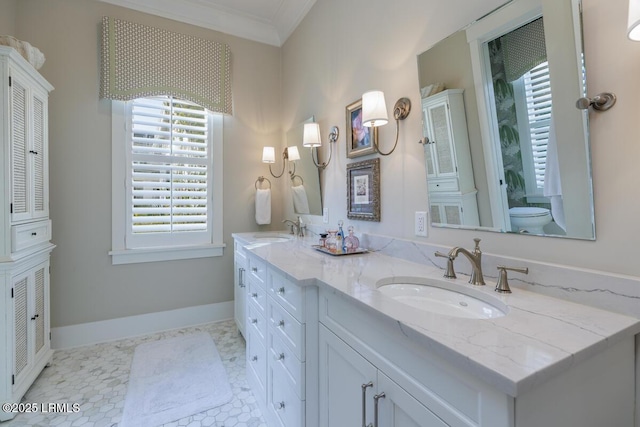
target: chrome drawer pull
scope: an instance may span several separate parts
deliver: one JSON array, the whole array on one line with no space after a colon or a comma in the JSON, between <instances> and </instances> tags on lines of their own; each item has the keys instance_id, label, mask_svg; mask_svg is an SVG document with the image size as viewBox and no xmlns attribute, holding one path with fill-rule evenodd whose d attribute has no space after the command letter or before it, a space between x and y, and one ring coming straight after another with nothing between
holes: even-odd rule
<instances>
[{"instance_id":1,"label":"chrome drawer pull","mask_svg":"<svg viewBox=\"0 0 640 427\"><path fill-rule=\"evenodd\" d=\"M251 318L251 322L252 324L256 324L258 323L258 319L256 318L252 319Z\"/></svg>"},{"instance_id":2,"label":"chrome drawer pull","mask_svg":"<svg viewBox=\"0 0 640 427\"><path fill-rule=\"evenodd\" d=\"M258 272L258 268L256 267L252 267L252 272L256 273Z\"/></svg>"},{"instance_id":3,"label":"chrome drawer pull","mask_svg":"<svg viewBox=\"0 0 640 427\"><path fill-rule=\"evenodd\" d=\"M254 362L256 362L258 359L257 355L254 356L250 359Z\"/></svg>"},{"instance_id":4,"label":"chrome drawer pull","mask_svg":"<svg viewBox=\"0 0 640 427\"><path fill-rule=\"evenodd\" d=\"M285 321L284 320L280 320L278 323L278 327L284 327L285 323Z\"/></svg>"},{"instance_id":5,"label":"chrome drawer pull","mask_svg":"<svg viewBox=\"0 0 640 427\"><path fill-rule=\"evenodd\" d=\"M362 427L368 427L366 424L366 389L370 387L373 387L373 382L369 382L361 385L362 397Z\"/></svg>"},{"instance_id":6,"label":"chrome drawer pull","mask_svg":"<svg viewBox=\"0 0 640 427\"><path fill-rule=\"evenodd\" d=\"M379 425L378 421L379 415L379 399L384 398L386 397L385 393L381 391L381 393L374 395L374 427L378 427Z\"/></svg>"},{"instance_id":7,"label":"chrome drawer pull","mask_svg":"<svg viewBox=\"0 0 640 427\"><path fill-rule=\"evenodd\" d=\"M258 296L258 294L257 293L253 293L250 295L254 298L257 298Z\"/></svg>"},{"instance_id":8,"label":"chrome drawer pull","mask_svg":"<svg viewBox=\"0 0 640 427\"><path fill-rule=\"evenodd\" d=\"M281 410L285 408L285 403L283 402L279 402L276 404L276 408L279 410Z\"/></svg>"},{"instance_id":9,"label":"chrome drawer pull","mask_svg":"<svg viewBox=\"0 0 640 427\"><path fill-rule=\"evenodd\" d=\"M283 353L278 354L280 355L275 356L275 360L280 361L281 361L285 359L285 354Z\"/></svg>"},{"instance_id":10,"label":"chrome drawer pull","mask_svg":"<svg viewBox=\"0 0 640 427\"><path fill-rule=\"evenodd\" d=\"M282 287L278 289L277 292L280 295L284 295L285 291L285 289L286 288Z\"/></svg>"}]
</instances>

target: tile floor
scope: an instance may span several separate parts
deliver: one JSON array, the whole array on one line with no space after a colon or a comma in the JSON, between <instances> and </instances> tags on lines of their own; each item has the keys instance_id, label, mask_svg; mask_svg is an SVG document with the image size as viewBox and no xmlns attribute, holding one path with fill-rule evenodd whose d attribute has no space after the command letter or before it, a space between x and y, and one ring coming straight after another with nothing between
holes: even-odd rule
<instances>
[{"instance_id":1,"label":"tile floor","mask_svg":"<svg viewBox=\"0 0 640 427\"><path fill-rule=\"evenodd\" d=\"M67 350L56 351L50 366L43 371L24 397L23 402L51 403L79 403L80 411L76 413L41 413L19 414L12 420L0 423L0 427L116 427L121 418L126 393L130 367L135 347L142 343L202 331L210 332L222 359L234 394L232 401L225 405L166 424L162 427L266 427L253 395L246 382L245 371L245 341L238 332L233 319L183 329L167 331L139 337Z\"/></svg>"}]
</instances>

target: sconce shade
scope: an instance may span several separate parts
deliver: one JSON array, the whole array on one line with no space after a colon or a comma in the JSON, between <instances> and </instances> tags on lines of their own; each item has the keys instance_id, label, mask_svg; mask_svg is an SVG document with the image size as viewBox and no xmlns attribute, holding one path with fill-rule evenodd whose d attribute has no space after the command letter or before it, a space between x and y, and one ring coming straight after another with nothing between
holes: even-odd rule
<instances>
[{"instance_id":1,"label":"sconce shade","mask_svg":"<svg viewBox=\"0 0 640 427\"><path fill-rule=\"evenodd\" d=\"M366 127L375 127L385 125L388 123L388 117L384 93L381 91L370 91L362 94L362 124Z\"/></svg>"},{"instance_id":2,"label":"sconce shade","mask_svg":"<svg viewBox=\"0 0 640 427\"><path fill-rule=\"evenodd\" d=\"M312 148L316 147L320 147L322 144L320 134L320 129L318 123L304 123L303 140L303 146Z\"/></svg>"},{"instance_id":3,"label":"sconce shade","mask_svg":"<svg viewBox=\"0 0 640 427\"><path fill-rule=\"evenodd\" d=\"M266 145L263 149L262 162L265 163L275 163L275 148L273 147L266 147Z\"/></svg>"},{"instance_id":4,"label":"sconce shade","mask_svg":"<svg viewBox=\"0 0 640 427\"><path fill-rule=\"evenodd\" d=\"M291 161L295 161L300 160L300 155L297 146L289 146L288 148L287 146L288 160Z\"/></svg>"},{"instance_id":5,"label":"sconce shade","mask_svg":"<svg viewBox=\"0 0 640 427\"><path fill-rule=\"evenodd\" d=\"M633 41L640 41L640 0L629 0L628 23L628 38Z\"/></svg>"}]
</instances>

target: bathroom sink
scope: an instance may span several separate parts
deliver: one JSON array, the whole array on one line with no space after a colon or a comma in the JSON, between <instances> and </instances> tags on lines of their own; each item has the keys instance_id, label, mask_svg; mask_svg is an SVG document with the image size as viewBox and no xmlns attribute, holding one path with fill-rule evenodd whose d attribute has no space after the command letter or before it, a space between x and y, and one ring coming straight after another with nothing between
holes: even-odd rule
<instances>
[{"instance_id":1,"label":"bathroom sink","mask_svg":"<svg viewBox=\"0 0 640 427\"><path fill-rule=\"evenodd\" d=\"M484 294L477 290L463 286L459 288L450 282L421 278L405 278L401 280L396 280L390 283L386 281L380 281L377 288L382 294L409 306L432 313L455 317L474 319L487 319L505 316L509 308L497 298Z\"/></svg>"},{"instance_id":2,"label":"bathroom sink","mask_svg":"<svg viewBox=\"0 0 640 427\"><path fill-rule=\"evenodd\" d=\"M271 243L291 241L294 237L293 235L280 234L276 233L271 233L269 234L254 234L253 238L258 242Z\"/></svg>"}]
</instances>

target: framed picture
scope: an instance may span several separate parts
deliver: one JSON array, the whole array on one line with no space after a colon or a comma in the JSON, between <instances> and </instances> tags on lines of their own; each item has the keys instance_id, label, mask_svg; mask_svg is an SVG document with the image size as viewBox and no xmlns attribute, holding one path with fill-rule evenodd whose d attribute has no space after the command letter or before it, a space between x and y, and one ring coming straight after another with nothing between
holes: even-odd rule
<instances>
[{"instance_id":1,"label":"framed picture","mask_svg":"<svg viewBox=\"0 0 640 427\"><path fill-rule=\"evenodd\" d=\"M347 217L351 219L371 221L380 221L380 158L347 164Z\"/></svg>"},{"instance_id":2,"label":"framed picture","mask_svg":"<svg viewBox=\"0 0 640 427\"><path fill-rule=\"evenodd\" d=\"M362 98L346 106L346 124L347 134L346 136L347 158L353 158L374 153L377 151L376 149L378 133L377 128L365 127L362 124Z\"/></svg>"}]
</instances>

